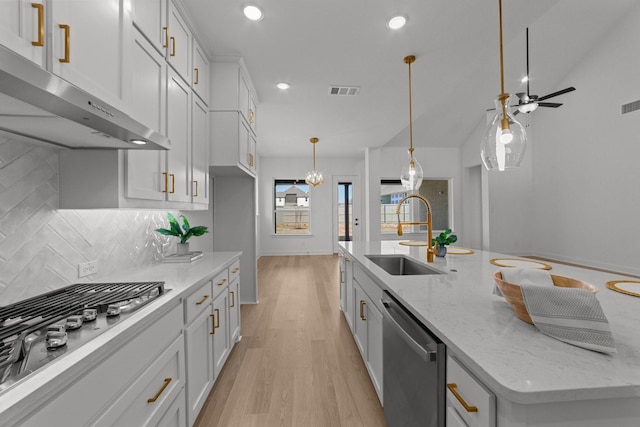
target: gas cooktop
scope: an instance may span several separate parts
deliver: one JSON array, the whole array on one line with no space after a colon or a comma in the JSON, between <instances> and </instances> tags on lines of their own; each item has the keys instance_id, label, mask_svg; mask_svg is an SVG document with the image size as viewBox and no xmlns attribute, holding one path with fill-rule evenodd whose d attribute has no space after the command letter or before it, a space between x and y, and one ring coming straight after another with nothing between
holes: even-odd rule
<instances>
[{"instance_id":1,"label":"gas cooktop","mask_svg":"<svg viewBox=\"0 0 640 427\"><path fill-rule=\"evenodd\" d=\"M136 310L165 293L164 282L127 282L123 283L89 283L72 285L0 308L0 394L14 384L53 360L70 352L86 343L119 322Z\"/></svg>"}]
</instances>

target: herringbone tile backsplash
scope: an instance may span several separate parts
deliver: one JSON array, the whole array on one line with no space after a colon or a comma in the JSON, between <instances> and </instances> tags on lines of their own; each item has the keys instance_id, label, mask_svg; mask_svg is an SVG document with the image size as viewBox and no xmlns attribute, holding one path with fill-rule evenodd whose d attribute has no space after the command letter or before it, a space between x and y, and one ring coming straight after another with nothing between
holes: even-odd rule
<instances>
[{"instance_id":1,"label":"herringbone tile backsplash","mask_svg":"<svg viewBox=\"0 0 640 427\"><path fill-rule=\"evenodd\" d=\"M0 305L8 304L80 281L97 281L117 271L159 262L163 248L173 243L166 237L154 232L155 228L167 226L166 212L160 211L92 210L58 210L58 150L43 146L14 141L0 136ZM98 260L98 273L78 280L78 263Z\"/></svg>"}]
</instances>

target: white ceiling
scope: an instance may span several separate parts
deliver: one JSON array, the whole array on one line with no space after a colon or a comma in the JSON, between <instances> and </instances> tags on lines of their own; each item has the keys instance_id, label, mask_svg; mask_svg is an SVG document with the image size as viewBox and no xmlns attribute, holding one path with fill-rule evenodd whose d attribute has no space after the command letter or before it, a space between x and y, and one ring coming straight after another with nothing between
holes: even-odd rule
<instances>
[{"instance_id":1,"label":"white ceiling","mask_svg":"<svg viewBox=\"0 0 640 427\"><path fill-rule=\"evenodd\" d=\"M462 145L485 115L500 91L498 44L498 0L254 0L266 13L260 22L248 21L242 14L243 1L219 0L181 0L198 30L196 34L212 58L218 55L239 55L244 59L260 100L258 118L258 155L263 156L294 157L311 155L310 137L318 136L317 157L361 157L366 146L408 146L408 69L402 58L412 53L417 58L412 66L414 146L450 147ZM542 96L563 88L558 86L573 67L639 0L503 0L503 13L506 91L510 93L526 91L520 80L526 73L524 29L529 26L531 93ZM358 97L329 96L329 85L360 86ZM385 22L397 11L409 16L408 23L402 30L390 31ZM274 87L277 81L288 81L292 87L285 92ZM561 102L572 93L550 100ZM577 87L580 92L590 89Z\"/></svg>"}]
</instances>

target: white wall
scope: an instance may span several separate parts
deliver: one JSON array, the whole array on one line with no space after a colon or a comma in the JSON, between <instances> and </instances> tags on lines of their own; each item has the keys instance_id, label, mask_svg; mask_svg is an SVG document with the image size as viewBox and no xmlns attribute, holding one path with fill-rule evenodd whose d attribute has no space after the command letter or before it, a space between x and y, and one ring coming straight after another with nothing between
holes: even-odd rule
<instances>
[{"instance_id":1,"label":"white wall","mask_svg":"<svg viewBox=\"0 0 640 427\"><path fill-rule=\"evenodd\" d=\"M640 99L640 52L637 47L640 36L640 5L620 22L556 87L574 86L577 90L557 100L565 104L558 109L540 108L529 116L531 125L526 128L529 141L522 168L500 173L482 171L486 182L485 206L488 247L493 251L525 255L530 254L639 275L640 229L638 222L640 194L636 187L640 181L640 110L621 116L619 105ZM480 164L480 144L485 125L484 117L463 147L462 162L464 167Z\"/></svg>"},{"instance_id":2,"label":"white wall","mask_svg":"<svg viewBox=\"0 0 640 427\"><path fill-rule=\"evenodd\" d=\"M640 110L621 115L621 105L640 99L640 6L638 6L576 66L557 87L575 86L577 90L561 98L564 105L556 110L544 109L535 112L534 201L534 223L533 248L535 253L542 256L640 274L640 191L637 186L640 180Z\"/></svg>"},{"instance_id":3,"label":"white wall","mask_svg":"<svg viewBox=\"0 0 640 427\"><path fill-rule=\"evenodd\" d=\"M310 202L310 235L274 235L273 215L274 179L303 179L312 165L312 156L302 158L284 158L260 157L260 166L258 183L259 193L259 256L278 255L325 254L333 254L333 210L336 203L333 199L333 176L342 175L352 175L363 176L363 161L359 159L347 158L317 158L317 168L323 172L325 180L323 184L311 189ZM360 191L365 191L362 185Z\"/></svg>"}]
</instances>

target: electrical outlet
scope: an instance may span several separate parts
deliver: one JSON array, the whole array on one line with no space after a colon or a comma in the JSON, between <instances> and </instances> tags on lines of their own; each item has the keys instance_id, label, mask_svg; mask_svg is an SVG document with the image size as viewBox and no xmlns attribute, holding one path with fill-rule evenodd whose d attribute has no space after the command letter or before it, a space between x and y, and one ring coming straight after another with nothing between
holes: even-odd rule
<instances>
[{"instance_id":1,"label":"electrical outlet","mask_svg":"<svg viewBox=\"0 0 640 427\"><path fill-rule=\"evenodd\" d=\"M89 261L85 263L82 263L78 264L78 277L81 278L89 275L96 274L98 271L98 264L97 260L93 260L95 261Z\"/></svg>"}]
</instances>

